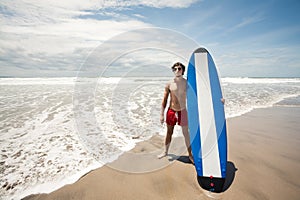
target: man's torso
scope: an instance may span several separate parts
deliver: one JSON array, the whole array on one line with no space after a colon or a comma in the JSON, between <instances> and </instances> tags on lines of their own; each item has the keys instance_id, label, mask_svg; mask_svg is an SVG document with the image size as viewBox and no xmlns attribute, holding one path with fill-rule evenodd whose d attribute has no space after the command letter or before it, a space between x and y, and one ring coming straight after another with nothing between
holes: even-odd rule
<instances>
[{"instance_id":1,"label":"man's torso","mask_svg":"<svg viewBox=\"0 0 300 200\"><path fill-rule=\"evenodd\" d=\"M183 78L177 79L176 78L169 83L170 98L171 96L170 103L170 108L176 111L178 111L182 110L186 108L186 79Z\"/></svg>"}]
</instances>

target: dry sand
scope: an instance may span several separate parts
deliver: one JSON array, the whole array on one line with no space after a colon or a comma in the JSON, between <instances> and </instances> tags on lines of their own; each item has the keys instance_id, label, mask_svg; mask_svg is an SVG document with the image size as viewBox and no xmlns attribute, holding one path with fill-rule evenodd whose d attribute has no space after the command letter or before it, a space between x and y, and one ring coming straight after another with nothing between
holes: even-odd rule
<instances>
[{"instance_id":1,"label":"dry sand","mask_svg":"<svg viewBox=\"0 0 300 200\"><path fill-rule=\"evenodd\" d=\"M300 198L300 107L277 107L258 109L239 117L227 120L228 138L228 165L227 176L224 188L224 192L217 194L205 191L198 185L196 172L193 165L188 162L186 151L183 145L183 138L177 138L172 141L172 147L170 156L160 160L155 157L162 150L163 138L156 135L149 140L139 143L132 151L123 155L116 161L89 173L73 184L64 186L60 189L49 194L40 194L28 196L25 200L42 199L76 199L97 200L126 199L135 200L152 199L156 200L165 199L187 200L206 199L227 199L231 200L264 199L283 199L296 200Z\"/></svg>"}]
</instances>

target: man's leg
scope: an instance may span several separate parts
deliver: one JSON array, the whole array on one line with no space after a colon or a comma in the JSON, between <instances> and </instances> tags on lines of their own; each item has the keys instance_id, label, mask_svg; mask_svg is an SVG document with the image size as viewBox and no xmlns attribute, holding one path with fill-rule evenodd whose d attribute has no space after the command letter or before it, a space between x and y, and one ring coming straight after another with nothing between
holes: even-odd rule
<instances>
[{"instance_id":1,"label":"man's leg","mask_svg":"<svg viewBox=\"0 0 300 200\"><path fill-rule=\"evenodd\" d=\"M188 126L182 126L182 131L185 139L185 143L188 151L190 161L193 163L194 163L194 162L191 150L190 142L190 138L188 130Z\"/></svg>"},{"instance_id":2,"label":"man's leg","mask_svg":"<svg viewBox=\"0 0 300 200\"><path fill-rule=\"evenodd\" d=\"M159 159L164 157L167 156L170 145L172 138L174 127L175 126L167 125L167 134L165 140L165 150L162 154L158 155L158 157Z\"/></svg>"}]
</instances>

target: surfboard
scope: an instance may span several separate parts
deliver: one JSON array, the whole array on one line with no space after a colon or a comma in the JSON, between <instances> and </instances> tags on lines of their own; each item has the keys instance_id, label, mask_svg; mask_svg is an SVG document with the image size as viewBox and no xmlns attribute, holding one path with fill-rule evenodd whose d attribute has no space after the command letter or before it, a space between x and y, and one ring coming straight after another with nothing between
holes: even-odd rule
<instances>
[{"instance_id":1,"label":"surfboard","mask_svg":"<svg viewBox=\"0 0 300 200\"><path fill-rule=\"evenodd\" d=\"M187 72L187 97L188 121L190 140L195 166L197 173L197 178L199 183L202 188L213 192L222 192L226 176L227 154L227 143L226 122L224 110L224 105L221 100L222 98L222 91L217 69L212 57L208 51L204 48L197 48L192 54L189 61Z\"/></svg>"}]
</instances>

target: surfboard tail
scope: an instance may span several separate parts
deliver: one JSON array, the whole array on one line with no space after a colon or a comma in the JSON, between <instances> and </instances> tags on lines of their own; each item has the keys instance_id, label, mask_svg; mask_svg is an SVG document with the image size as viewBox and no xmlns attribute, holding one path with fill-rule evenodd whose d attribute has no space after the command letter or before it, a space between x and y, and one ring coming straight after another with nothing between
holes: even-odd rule
<instances>
[{"instance_id":1,"label":"surfboard tail","mask_svg":"<svg viewBox=\"0 0 300 200\"><path fill-rule=\"evenodd\" d=\"M210 177L198 176L197 175L197 179L200 186L204 189L212 192L219 193L223 192L224 182L225 184L225 178Z\"/></svg>"}]
</instances>

